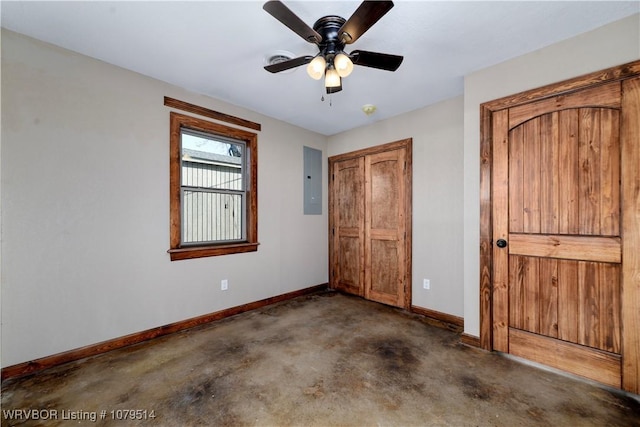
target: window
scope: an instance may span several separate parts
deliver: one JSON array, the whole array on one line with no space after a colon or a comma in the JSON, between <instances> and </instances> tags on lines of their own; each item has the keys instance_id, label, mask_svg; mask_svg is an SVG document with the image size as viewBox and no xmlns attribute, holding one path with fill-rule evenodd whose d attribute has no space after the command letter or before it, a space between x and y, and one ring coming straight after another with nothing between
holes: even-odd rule
<instances>
[{"instance_id":1,"label":"window","mask_svg":"<svg viewBox=\"0 0 640 427\"><path fill-rule=\"evenodd\" d=\"M176 260L257 251L257 135L254 133L171 112L170 159L170 232L171 246L169 252L172 260Z\"/></svg>"}]
</instances>

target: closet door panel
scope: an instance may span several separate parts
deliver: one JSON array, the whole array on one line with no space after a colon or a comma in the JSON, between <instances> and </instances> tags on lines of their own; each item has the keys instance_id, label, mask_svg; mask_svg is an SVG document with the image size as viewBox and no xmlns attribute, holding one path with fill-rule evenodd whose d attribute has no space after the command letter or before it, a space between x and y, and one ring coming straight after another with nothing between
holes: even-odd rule
<instances>
[{"instance_id":1,"label":"closet door panel","mask_svg":"<svg viewBox=\"0 0 640 427\"><path fill-rule=\"evenodd\" d=\"M399 307L404 307L405 295L405 228L404 219L406 207L404 190L405 180L405 162L406 150L402 148L369 155L365 159L365 298Z\"/></svg>"},{"instance_id":2,"label":"closet door panel","mask_svg":"<svg viewBox=\"0 0 640 427\"><path fill-rule=\"evenodd\" d=\"M330 286L335 289L358 295L364 295L364 158L360 157L332 163L330 170L332 182L330 210L331 220Z\"/></svg>"}]
</instances>

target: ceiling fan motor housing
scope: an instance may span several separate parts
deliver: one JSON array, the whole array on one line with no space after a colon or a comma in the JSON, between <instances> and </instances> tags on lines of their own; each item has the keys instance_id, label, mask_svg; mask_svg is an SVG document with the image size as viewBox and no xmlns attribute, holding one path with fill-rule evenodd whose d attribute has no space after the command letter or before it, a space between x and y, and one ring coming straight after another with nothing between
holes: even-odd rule
<instances>
[{"instance_id":1,"label":"ceiling fan motor housing","mask_svg":"<svg viewBox=\"0 0 640 427\"><path fill-rule=\"evenodd\" d=\"M313 29L322 36L322 40L318 45L321 54L325 57L328 62L338 53L342 52L344 49L345 43L342 38L338 33L346 21L344 18L334 15L330 15L318 19L315 23Z\"/></svg>"}]
</instances>

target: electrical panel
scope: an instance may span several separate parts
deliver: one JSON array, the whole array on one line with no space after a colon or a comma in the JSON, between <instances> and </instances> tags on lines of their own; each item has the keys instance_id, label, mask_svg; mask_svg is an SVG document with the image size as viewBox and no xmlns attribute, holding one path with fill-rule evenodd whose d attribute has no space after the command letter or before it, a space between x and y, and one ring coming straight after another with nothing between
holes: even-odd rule
<instances>
[{"instance_id":1,"label":"electrical panel","mask_svg":"<svg viewBox=\"0 0 640 427\"><path fill-rule=\"evenodd\" d=\"M303 177L304 183L304 215L322 215L322 151L305 146L303 147L304 167L304 173Z\"/></svg>"}]
</instances>

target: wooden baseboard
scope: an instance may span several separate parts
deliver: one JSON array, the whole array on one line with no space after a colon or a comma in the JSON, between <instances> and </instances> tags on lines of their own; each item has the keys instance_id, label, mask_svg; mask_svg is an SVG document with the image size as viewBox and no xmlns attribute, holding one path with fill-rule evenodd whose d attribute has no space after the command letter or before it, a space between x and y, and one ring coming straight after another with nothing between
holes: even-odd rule
<instances>
[{"instance_id":1,"label":"wooden baseboard","mask_svg":"<svg viewBox=\"0 0 640 427\"><path fill-rule=\"evenodd\" d=\"M444 328L459 333L463 331L464 327L464 319L460 317L421 307L412 305L411 308L411 312L424 316L436 326Z\"/></svg>"},{"instance_id":2,"label":"wooden baseboard","mask_svg":"<svg viewBox=\"0 0 640 427\"><path fill-rule=\"evenodd\" d=\"M480 339L480 338L475 336L464 333L462 333L460 337L460 341L464 344L475 347L480 348L481 348Z\"/></svg>"},{"instance_id":3,"label":"wooden baseboard","mask_svg":"<svg viewBox=\"0 0 640 427\"><path fill-rule=\"evenodd\" d=\"M269 305L325 290L329 284L322 284L303 289L215 312L132 334L60 353L30 361L2 368L1 373L2 380L20 377L53 367L88 357L97 355L121 348L136 344L156 338L188 329L242 313L264 307Z\"/></svg>"}]
</instances>

